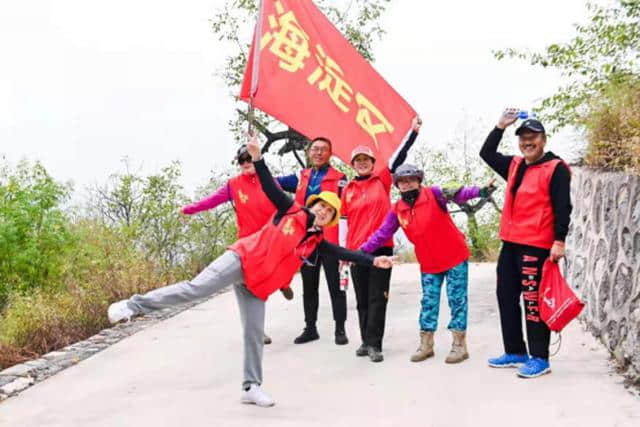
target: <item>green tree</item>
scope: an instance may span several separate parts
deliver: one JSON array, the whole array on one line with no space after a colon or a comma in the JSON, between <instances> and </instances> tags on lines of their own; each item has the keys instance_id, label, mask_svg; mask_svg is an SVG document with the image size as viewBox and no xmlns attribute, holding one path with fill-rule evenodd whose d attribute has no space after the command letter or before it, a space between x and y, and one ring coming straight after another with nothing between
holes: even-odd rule
<instances>
[{"instance_id":1,"label":"green tree","mask_svg":"<svg viewBox=\"0 0 640 427\"><path fill-rule=\"evenodd\" d=\"M0 168L0 308L4 305L9 294L15 291L23 293L36 288L41 288L53 285L61 278L64 272L64 257L74 245L75 238L69 227L69 219L63 208L71 193L71 187L55 181L41 164L22 161L14 169L5 160Z\"/></svg>"},{"instance_id":2,"label":"green tree","mask_svg":"<svg viewBox=\"0 0 640 427\"><path fill-rule=\"evenodd\" d=\"M218 74L229 89L231 95L237 100L245 69L250 48L250 41L256 20L259 0L226 0L224 4L216 13L211 21L214 34L234 47L234 53L226 57L225 66ZM380 21L390 0L317 0L315 3L346 38L360 53L363 57L370 61L374 60L373 43L385 34ZM279 156L292 151L300 163L305 162L296 150L303 150L309 141L305 136L275 121L265 114L257 111L255 116L256 128L268 139L262 151L268 151L273 143L282 140L287 141L278 152ZM235 135L237 141L241 141L246 127L247 116L243 107L239 104L236 117L229 124ZM268 129L279 129L275 132Z\"/></svg>"},{"instance_id":3,"label":"green tree","mask_svg":"<svg viewBox=\"0 0 640 427\"><path fill-rule=\"evenodd\" d=\"M617 0L613 6L604 7L588 2L589 20L586 24L576 25L576 36L568 42L551 44L542 52L524 51L510 48L493 52L497 59L516 58L529 61L531 65L558 69L568 82L558 89L555 94L543 100L539 108L542 119L552 124L555 130L566 126L583 126L585 117L589 113L590 101L594 98L605 96L611 85L619 86L632 79L636 79L640 70L637 63L640 58L640 0Z\"/></svg>"}]
</instances>

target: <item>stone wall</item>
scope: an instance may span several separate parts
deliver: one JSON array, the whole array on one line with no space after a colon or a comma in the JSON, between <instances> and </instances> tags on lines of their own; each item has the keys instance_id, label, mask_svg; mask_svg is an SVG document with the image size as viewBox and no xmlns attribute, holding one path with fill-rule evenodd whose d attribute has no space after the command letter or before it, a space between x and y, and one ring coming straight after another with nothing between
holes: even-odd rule
<instances>
[{"instance_id":1,"label":"stone wall","mask_svg":"<svg viewBox=\"0 0 640 427\"><path fill-rule=\"evenodd\" d=\"M581 317L592 333L602 341L633 378L640 379L640 177L573 167L572 172L572 201L574 207L569 235L567 239L567 261L565 265L565 275L569 283L578 291L586 305Z\"/></svg>"}]
</instances>

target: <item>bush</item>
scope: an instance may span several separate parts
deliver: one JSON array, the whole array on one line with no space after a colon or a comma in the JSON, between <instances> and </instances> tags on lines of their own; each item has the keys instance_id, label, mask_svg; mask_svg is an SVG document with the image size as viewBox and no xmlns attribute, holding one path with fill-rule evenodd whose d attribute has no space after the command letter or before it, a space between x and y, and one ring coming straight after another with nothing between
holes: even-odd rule
<instances>
[{"instance_id":1,"label":"bush","mask_svg":"<svg viewBox=\"0 0 640 427\"><path fill-rule=\"evenodd\" d=\"M640 78L635 78L612 84L602 95L592 100L587 114L583 117L582 121L587 130L589 144L584 158L585 164L594 167L623 171L640 175Z\"/></svg>"},{"instance_id":2,"label":"bush","mask_svg":"<svg viewBox=\"0 0 640 427\"><path fill-rule=\"evenodd\" d=\"M71 219L60 206L68 200L70 189L53 181L41 165L22 163L14 170L4 166L0 175L0 295L4 301L4 310L0 305L0 369L87 338L108 326L106 314L109 303L192 277L222 252L236 237L234 215L230 206L187 218L178 213L178 208L187 200L177 182L180 172L177 162L155 175L143 177L132 174L114 175L109 186L94 189L86 215ZM216 174L207 186L199 190L199 197L209 194L222 183L222 177Z\"/></svg>"},{"instance_id":3,"label":"bush","mask_svg":"<svg viewBox=\"0 0 640 427\"><path fill-rule=\"evenodd\" d=\"M55 181L50 177L42 165L38 163L32 165L27 162L22 162L14 169L5 164L0 167L0 310L6 301L10 292L25 292L57 282L64 273L63 269L65 256L73 247L76 241L74 235L69 229L69 221L61 206L69 199L70 188Z\"/></svg>"},{"instance_id":4,"label":"bush","mask_svg":"<svg viewBox=\"0 0 640 427\"><path fill-rule=\"evenodd\" d=\"M41 354L57 349L86 338L108 326L106 311L110 303L137 293L143 293L176 279L171 273L160 269L141 251L137 250L125 234L93 222L82 222L73 227L79 238L76 251L66 259L65 274L60 287L36 289L29 294L15 293L11 295L0 323L0 347L4 353L0 360L0 367L20 362L25 356Z\"/></svg>"},{"instance_id":5,"label":"bush","mask_svg":"<svg viewBox=\"0 0 640 427\"><path fill-rule=\"evenodd\" d=\"M478 224L476 219L468 221L466 229L467 229L466 235L471 255L470 261L481 262L493 262L497 261L501 245L501 241L498 234L500 219L500 214L497 212L493 212L486 221Z\"/></svg>"}]
</instances>

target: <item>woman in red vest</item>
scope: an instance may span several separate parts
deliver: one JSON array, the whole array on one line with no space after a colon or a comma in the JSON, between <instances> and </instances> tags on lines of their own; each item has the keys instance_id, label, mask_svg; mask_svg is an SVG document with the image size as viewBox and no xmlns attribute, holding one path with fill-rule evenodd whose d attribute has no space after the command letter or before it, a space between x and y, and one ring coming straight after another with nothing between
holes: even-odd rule
<instances>
[{"instance_id":1,"label":"woman in red vest","mask_svg":"<svg viewBox=\"0 0 640 427\"><path fill-rule=\"evenodd\" d=\"M213 209L224 203L231 202L237 217L237 232L238 238L249 236L262 228L276 211L276 209L264 193L258 181L252 159L247 150L246 145L242 145L237 151L236 160L240 169L240 174L230 179L212 195L197 202L184 206L180 211L186 215L192 215L207 210ZM280 289L287 300L293 299L293 291L289 288ZM271 338L265 334L264 339L264 344L271 344Z\"/></svg>"},{"instance_id":2,"label":"woman in red vest","mask_svg":"<svg viewBox=\"0 0 640 427\"><path fill-rule=\"evenodd\" d=\"M349 342L345 331L345 324L347 313L346 293L340 289L339 278L338 259L326 253L315 265L304 265L301 270L301 274L303 282L303 297L305 320L306 325L301 335L295 338L294 343L301 344L320 339L316 326L319 302L319 288L320 264L323 267L330 295L335 325L335 344L344 345ZM327 138L319 137L312 140L307 153L313 167L301 170L299 179L295 174L279 178L283 189L290 192L295 192L295 199L300 205L304 205L313 195L317 195L322 191L329 191L340 195L347 181L346 176L337 170L329 163L332 152L331 142ZM326 240L338 245L338 227L328 229L325 233Z\"/></svg>"},{"instance_id":3,"label":"woman in red vest","mask_svg":"<svg viewBox=\"0 0 640 427\"><path fill-rule=\"evenodd\" d=\"M406 159L408 151L415 141L422 122L417 116L412 123L412 128L389 161L388 166L374 174L374 168L376 159L372 150L367 146L356 147L352 152L351 165L358 175L346 185L342 195L342 215L345 220L340 225L340 245L356 251L382 224L391 207L390 197L392 174ZM391 269L382 269L359 266L351 266L351 272L356 298L362 344L356 351L356 356L368 356L372 362L383 362L382 346L391 273ZM392 255L393 249L392 237L372 254L377 255Z\"/></svg>"},{"instance_id":4,"label":"woman in red vest","mask_svg":"<svg viewBox=\"0 0 640 427\"><path fill-rule=\"evenodd\" d=\"M572 207L570 197L570 170L564 161L551 152L545 153L546 133L542 123L534 119L525 120L516 131L522 156L509 156L498 153L497 149L505 129L518 119L518 110L511 108L504 112L484 143L480 155L486 163L507 181L506 195L500 226L500 237L503 242L497 265L497 294L505 353L499 357L488 359L491 367L519 367L518 375L527 378L537 377L550 372L549 355L550 330L540 318L538 304L538 291L544 262L550 256L553 261L557 261L564 256L564 241L568 231ZM523 340L520 299L520 294L524 295L528 349Z\"/></svg>"},{"instance_id":5,"label":"woman in red vest","mask_svg":"<svg viewBox=\"0 0 640 427\"><path fill-rule=\"evenodd\" d=\"M451 320L448 327L454 337L451 350L445 361L449 363L460 363L468 358L466 338L468 307L468 259L470 255L464 236L454 224L447 210L447 201L451 198L460 204L477 197L485 197L492 191L492 187L465 187L445 192L439 186L427 187L422 186L423 172L412 165L405 164L397 168L393 178L394 183L401 192L401 199L393 205L382 226L360 248L367 253L372 253L387 242L401 226L409 241L414 244L416 256L420 265L423 296L419 321L420 327L420 344L410 361L419 362L433 356L434 336L437 325L441 288L445 278L447 283L447 297L451 312Z\"/></svg>"},{"instance_id":6,"label":"woman in red vest","mask_svg":"<svg viewBox=\"0 0 640 427\"><path fill-rule=\"evenodd\" d=\"M244 334L244 377L242 402L265 407L274 405L274 401L261 389L262 379L262 356L265 301L276 290L287 287L302 264L316 264L321 256L329 255L355 263L382 268L391 268L393 258L384 256L375 257L345 249L323 240L323 227L333 227L339 222L340 200L334 192L323 192L310 198L304 206L288 197L275 182L261 155L257 137L253 137L248 145L262 189L276 208L275 214L259 232L240 239L194 279L154 290L144 295L135 295L129 299L112 304L108 311L109 320L114 323L161 308L209 296L233 284L240 309Z\"/></svg>"},{"instance_id":7,"label":"woman in red vest","mask_svg":"<svg viewBox=\"0 0 640 427\"><path fill-rule=\"evenodd\" d=\"M246 145L242 145L237 151L236 160L239 166L240 173L229 180L213 194L197 202L182 207L181 212L186 215L191 215L215 208L224 203L231 202L237 217L237 232L238 238L245 237L258 231L264 226L276 210L262 190L258 180L252 160L247 150Z\"/></svg>"}]
</instances>

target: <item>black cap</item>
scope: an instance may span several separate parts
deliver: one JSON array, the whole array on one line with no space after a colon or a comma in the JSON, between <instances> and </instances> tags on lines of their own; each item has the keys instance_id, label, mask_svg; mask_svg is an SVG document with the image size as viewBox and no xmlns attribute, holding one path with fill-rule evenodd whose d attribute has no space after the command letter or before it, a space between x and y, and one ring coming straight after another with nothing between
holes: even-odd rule
<instances>
[{"instance_id":1,"label":"black cap","mask_svg":"<svg viewBox=\"0 0 640 427\"><path fill-rule=\"evenodd\" d=\"M244 154L248 154L247 146L246 144L242 144L237 151L236 158L236 160L239 160Z\"/></svg>"},{"instance_id":2,"label":"black cap","mask_svg":"<svg viewBox=\"0 0 640 427\"><path fill-rule=\"evenodd\" d=\"M537 133L546 133L544 128L541 122L535 119L528 119L524 121L520 125L515 132L515 135L520 135L523 131L528 130Z\"/></svg>"}]
</instances>

